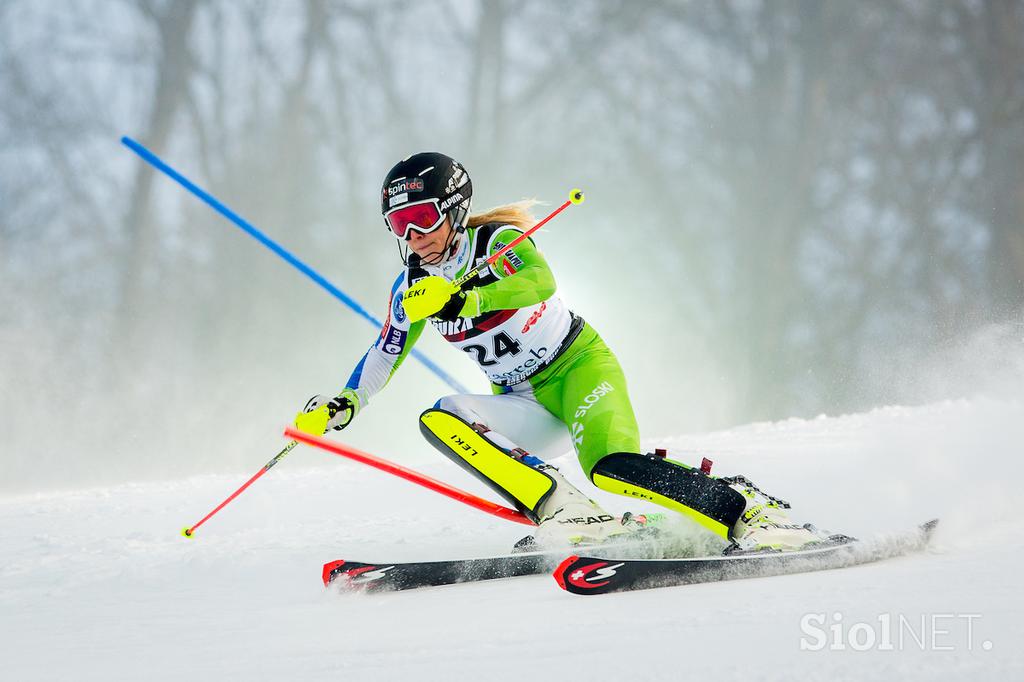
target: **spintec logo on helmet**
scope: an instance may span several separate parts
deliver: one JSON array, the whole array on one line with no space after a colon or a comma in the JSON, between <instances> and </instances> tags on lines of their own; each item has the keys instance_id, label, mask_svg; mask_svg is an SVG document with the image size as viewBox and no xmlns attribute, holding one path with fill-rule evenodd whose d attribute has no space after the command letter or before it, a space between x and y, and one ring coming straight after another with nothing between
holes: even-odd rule
<instances>
[{"instance_id":1,"label":"spintec logo on helmet","mask_svg":"<svg viewBox=\"0 0 1024 682\"><path fill-rule=\"evenodd\" d=\"M385 196L381 198L388 202L389 207L394 207L410 200L409 193L414 192L422 192L424 188L424 183L422 179L418 178L398 178L390 185L385 188Z\"/></svg>"},{"instance_id":2,"label":"spintec logo on helmet","mask_svg":"<svg viewBox=\"0 0 1024 682\"><path fill-rule=\"evenodd\" d=\"M424 188L424 184L422 179L418 178L402 178L397 180L390 186L386 190L389 198L401 193L412 192L421 192Z\"/></svg>"}]
</instances>

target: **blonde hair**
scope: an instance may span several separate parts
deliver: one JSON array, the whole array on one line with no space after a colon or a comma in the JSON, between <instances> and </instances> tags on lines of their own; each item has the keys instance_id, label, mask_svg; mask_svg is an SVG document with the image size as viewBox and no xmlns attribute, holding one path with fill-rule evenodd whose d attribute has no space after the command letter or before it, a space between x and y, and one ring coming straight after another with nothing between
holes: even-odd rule
<instances>
[{"instance_id":1,"label":"blonde hair","mask_svg":"<svg viewBox=\"0 0 1024 682\"><path fill-rule=\"evenodd\" d=\"M530 228L537 222L530 209L541 203L534 199L526 199L520 201L498 206L487 210L482 213L470 215L467 220L467 227L476 227L489 223L497 223L508 224L524 231Z\"/></svg>"}]
</instances>

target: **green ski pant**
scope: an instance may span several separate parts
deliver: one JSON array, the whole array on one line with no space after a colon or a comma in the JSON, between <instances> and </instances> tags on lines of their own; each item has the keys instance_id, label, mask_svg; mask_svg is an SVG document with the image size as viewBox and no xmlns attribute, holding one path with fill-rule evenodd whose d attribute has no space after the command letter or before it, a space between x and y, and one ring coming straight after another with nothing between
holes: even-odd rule
<instances>
[{"instance_id":1,"label":"green ski pant","mask_svg":"<svg viewBox=\"0 0 1024 682\"><path fill-rule=\"evenodd\" d=\"M625 377L616 357L592 327L587 323L576 339L553 363L528 380L537 401L566 425L584 473L589 477L596 463L607 455L618 452L640 453L639 431L628 393ZM496 393L509 390L494 386Z\"/></svg>"}]
</instances>

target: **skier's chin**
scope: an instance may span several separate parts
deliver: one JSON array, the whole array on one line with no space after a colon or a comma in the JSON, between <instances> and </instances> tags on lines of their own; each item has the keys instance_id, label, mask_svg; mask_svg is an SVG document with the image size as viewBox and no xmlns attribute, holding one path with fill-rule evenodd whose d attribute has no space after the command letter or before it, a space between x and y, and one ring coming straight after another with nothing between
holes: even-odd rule
<instances>
[{"instance_id":1,"label":"skier's chin","mask_svg":"<svg viewBox=\"0 0 1024 682\"><path fill-rule=\"evenodd\" d=\"M416 252L420 259L421 264L430 265L436 265L440 263L444 260L444 250L442 247L441 249L428 251L425 253Z\"/></svg>"}]
</instances>

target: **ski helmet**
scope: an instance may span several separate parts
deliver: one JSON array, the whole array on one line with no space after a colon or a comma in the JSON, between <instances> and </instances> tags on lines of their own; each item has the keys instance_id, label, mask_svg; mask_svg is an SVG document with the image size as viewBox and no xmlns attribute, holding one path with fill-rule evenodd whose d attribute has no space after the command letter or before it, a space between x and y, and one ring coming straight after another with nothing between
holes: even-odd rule
<instances>
[{"instance_id":1,"label":"ski helmet","mask_svg":"<svg viewBox=\"0 0 1024 682\"><path fill-rule=\"evenodd\" d=\"M382 212L387 229L402 242L406 240L409 228L423 233L428 233L438 228L447 215L455 234L464 231L472 194L472 184L467 172L455 159L437 152L421 152L405 158L391 169L384 180L382 191Z\"/></svg>"}]
</instances>

